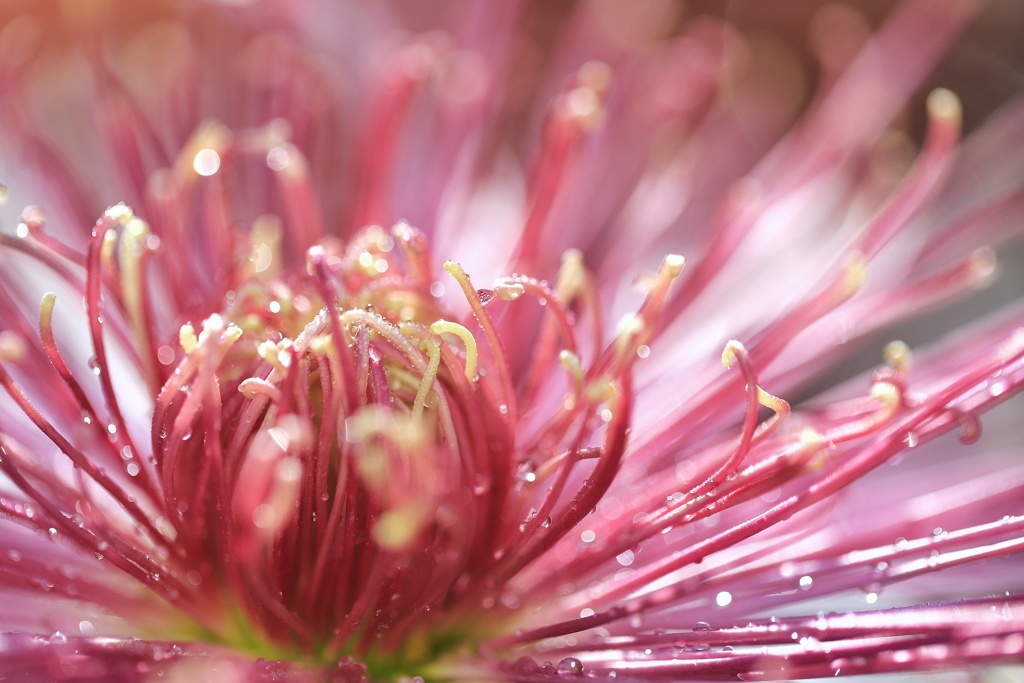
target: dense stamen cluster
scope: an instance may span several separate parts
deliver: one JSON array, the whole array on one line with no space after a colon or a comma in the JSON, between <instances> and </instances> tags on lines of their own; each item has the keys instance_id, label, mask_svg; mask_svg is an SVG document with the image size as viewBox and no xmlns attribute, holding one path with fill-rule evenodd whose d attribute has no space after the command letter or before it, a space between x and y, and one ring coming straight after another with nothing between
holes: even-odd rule
<instances>
[{"instance_id":1,"label":"dense stamen cluster","mask_svg":"<svg viewBox=\"0 0 1024 683\"><path fill-rule=\"evenodd\" d=\"M877 609L915 579L1015 559L1024 549L1024 468L996 453L990 462L928 461L920 447L953 432L967 445L981 437L981 416L1024 388L1024 341L1020 307L940 351L919 354L894 341L870 379L815 402L787 403L855 338L992 282L1003 217L1020 212L1019 174L949 217L928 215L949 182L987 178L992 147L1022 138L1021 110L998 125L981 150L960 143L961 102L944 88L930 94L923 150L880 181L885 126L968 14L960 0L934 0L926 12L912 2L793 124L759 111L752 126L740 110L765 84L742 72L746 44L735 31L709 19L631 56L609 43L554 80L534 148L510 165L501 109L487 109L496 84L516 69L510 42L463 50L451 36L394 37L356 99L328 100L334 83L278 17L254 8L195 9L242 42L256 112L223 110L224 122L176 117L201 69L224 61L225 47L161 27L181 71L154 114L124 81L132 69L97 50L104 27L89 23L86 49L121 187L80 251L66 226L47 227L41 208L26 208L12 232L0 232L0 517L0 591L16 602L0 631L0 670L84 678L107 675L191 677L212 662L242 680L545 682L559 676L604 681L802 678L967 665L1024 658L1024 611L1017 579L955 591L961 601L930 604L917 592ZM0 85L12 106L0 111L77 221L94 218L69 158L56 154L22 104L26 78L10 35L0 29ZM920 486L895 466L905 458L936 477ZM825 600L853 595L858 603L846 613L825 612ZM684 83L661 83L682 65L695 70ZM351 128L361 136L351 149L332 145ZM580 17L609 10L583 2Z\"/></svg>"}]
</instances>

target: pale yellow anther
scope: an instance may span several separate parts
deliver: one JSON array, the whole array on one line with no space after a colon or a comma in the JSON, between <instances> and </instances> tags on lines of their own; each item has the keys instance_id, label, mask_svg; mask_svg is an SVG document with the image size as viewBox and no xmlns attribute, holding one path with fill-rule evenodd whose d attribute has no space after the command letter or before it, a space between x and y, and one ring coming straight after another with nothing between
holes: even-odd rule
<instances>
[{"instance_id":1,"label":"pale yellow anther","mask_svg":"<svg viewBox=\"0 0 1024 683\"><path fill-rule=\"evenodd\" d=\"M959 121L962 115L962 107L959 97L953 92L945 88L937 88L932 90L927 99L926 105L929 116L935 118Z\"/></svg>"},{"instance_id":2,"label":"pale yellow anther","mask_svg":"<svg viewBox=\"0 0 1024 683\"><path fill-rule=\"evenodd\" d=\"M561 300L567 302L572 300L585 284L587 276L582 253L576 249L570 249L563 252L555 290Z\"/></svg>"},{"instance_id":3,"label":"pale yellow anther","mask_svg":"<svg viewBox=\"0 0 1024 683\"><path fill-rule=\"evenodd\" d=\"M399 416L388 408L376 404L365 407L346 419L344 425L345 440L349 443L362 444L374 437L382 436L403 449L415 449L421 442L424 432L416 423L407 419L395 419Z\"/></svg>"},{"instance_id":4,"label":"pale yellow anther","mask_svg":"<svg viewBox=\"0 0 1024 683\"><path fill-rule=\"evenodd\" d=\"M179 328L179 343L186 354L191 354L197 346L198 342L194 327L191 323L186 323Z\"/></svg>"},{"instance_id":5,"label":"pale yellow anther","mask_svg":"<svg viewBox=\"0 0 1024 683\"><path fill-rule=\"evenodd\" d=\"M126 224L130 219L134 217L134 213L132 209L122 202L105 209L104 215L122 224Z\"/></svg>"},{"instance_id":6,"label":"pale yellow anther","mask_svg":"<svg viewBox=\"0 0 1024 683\"><path fill-rule=\"evenodd\" d=\"M443 269L461 284L468 284L469 280L465 271L459 263L450 260L443 263Z\"/></svg>"},{"instance_id":7,"label":"pale yellow anther","mask_svg":"<svg viewBox=\"0 0 1024 683\"><path fill-rule=\"evenodd\" d=\"M618 355L624 357L627 353L630 354L634 353L637 340L644 332L647 327L639 314L631 313L623 317L619 324L616 332L615 347Z\"/></svg>"},{"instance_id":8,"label":"pale yellow anther","mask_svg":"<svg viewBox=\"0 0 1024 683\"><path fill-rule=\"evenodd\" d=\"M108 231L104 233L101 249L101 258L107 263L112 263L113 253L117 242L118 236L116 232L112 231Z\"/></svg>"},{"instance_id":9,"label":"pale yellow anther","mask_svg":"<svg viewBox=\"0 0 1024 683\"><path fill-rule=\"evenodd\" d=\"M868 263L867 259L860 252L853 252L847 258L843 266L844 270L843 277L843 285L847 295L851 295L859 291L864 285L867 279Z\"/></svg>"},{"instance_id":10,"label":"pale yellow anther","mask_svg":"<svg viewBox=\"0 0 1024 683\"><path fill-rule=\"evenodd\" d=\"M21 336L9 330L0 332L0 361L7 362L18 362L24 358L27 350L25 343Z\"/></svg>"},{"instance_id":11,"label":"pale yellow anther","mask_svg":"<svg viewBox=\"0 0 1024 683\"><path fill-rule=\"evenodd\" d=\"M593 403L610 402L615 399L618 393L618 389L616 381L608 376L604 376L589 383L586 389L586 396L589 401Z\"/></svg>"},{"instance_id":12,"label":"pale yellow anther","mask_svg":"<svg viewBox=\"0 0 1024 683\"><path fill-rule=\"evenodd\" d=\"M56 294L52 292L45 292L41 299L40 306L40 319L43 324L49 326L51 322L56 299Z\"/></svg>"},{"instance_id":13,"label":"pale yellow anther","mask_svg":"<svg viewBox=\"0 0 1024 683\"><path fill-rule=\"evenodd\" d=\"M788 402L774 395L769 393L758 386L757 389L758 403L763 406L770 409L778 415L784 417L789 415L791 408Z\"/></svg>"},{"instance_id":14,"label":"pale yellow anther","mask_svg":"<svg viewBox=\"0 0 1024 683\"><path fill-rule=\"evenodd\" d=\"M147 348L150 344L144 310L143 291L144 285L141 264L142 255L153 248L150 243L151 232L147 222L133 216L127 220L122 233L118 258L125 307L139 348ZM114 236L114 232L107 232L103 246L106 251L108 239ZM156 382L156 376L150 376L151 381ZM110 249L113 249L113 240L110 240Z\"/></svg>"},{"instance_id":15,"label":"pale yellow anther","mask_svg":"<svg viewBox=\"0 0 1024 683\"><path fill-rule=\"evenodd\" d=\"M413 501L385 511L379 518L373 528L372 533L375 542L383 548L390 550L400 550L406 547L411 543L430 520L430 516L425 506L418 502Z\"/></svg>"},{"instance_id":16,"label":"pale yellow anther","mask_svg":"<svg viewBox=\"0 0 1024 683\"><path fill-rule=\"evenodd\" d=\"M890 382L877 382L871 386L870 395L873 398L881 401L885 404L887 411L892 412L896 411L900 404L900 393L898 388Z\"/></svg>"},{"instance_id":17,"label":"pale yellow anther","mask_svg":"<svg viewBox=\"0 0 1024 683\"><path fill-rule=\"evenodd\" d=\"M271 383L261 378L250 377L242 381L238 388L239 392L251 400L261 395L276 403L281 397L280 391Z\"/></svg>"},{"instance_id":18,"label":"pale yellow anther","mask_svg":"<svg viewBox=\"0 0 1024 683\"><path fill-rule=\"evenodd\" d=\"M423 377L419 384L412 408L411 415L414 422L421 421L427 398L435 380L440 361L440 348L437 343L430 339L425 339L420 344L420 349L427 352L429 360Z\"/></svg>"},{"instance_id":19,"label":"pale yellow anther","mask_svg":"<svg viewBox=\"0 0 1024 683\"><path fill-rule=\"evenodd\" d=\"M883 357L888 365L900 373L905 374L909 371L912 358L912 353L910 347L904 342L899 340L895 340L888 343L883 350Z\"/></svg>"},{"instance_id":20,"label":"pale yellow anther","mask_svg":"<svg viewBox=\"0 0 1024 683\"><path fill-rule=\"evenodd\" d=\"M806 459L805 469L811 471L816 471L821 469L827 461L827 450L829 443L821 433L814 429L806 426L800 433L799 437L803 448L803 459Z\"/></svg>"},{"instance_id":21,"label":"pale yellow anther","mask_svg":"<svg viewBox=\"0 0 1024 683\"><path fill-rule=\"evenodd\" d=\"M468 381L474 381L476 377L478 353L476 341L471 332L463 326L453 322L442 320L435 321L430 327L431 332L438 335L446 334L451 334L457 336L464 344L466 351L465 374Z\"/></svg>"},{"instance_id":22,"label":"pale yellow anther","mask_svg":"<svg viewBox=\"0 0 1024 683\"><path fill-rule=\"evenodd\" d=\"M501 299L507 301L513 301L521 297L526 291L524 286L519 283L512 283L499 281L494 283L493 290L496 296Z\"/></svg>"},{"instance_id":23,"label":"pale yellow anther","mask_svg":"<svg viewBox=\"0 0 1024 683\"><path fill-rule=\"evenodd\" d=\"M810 427L806 427L801 430L799 437L802 444L809 448L821 448L827 445L827 443L823 435L816 430Z\"/></svg>"},{"instance_id":24,"label":"pale yellow anther","mask_svg":"<svg viewBox=\"0 0 1024 683\"><path fill-rule=\"evenodd\" d=\"M269 340L265 340L258 345L256 350L258 355L264 360L273 366L282 373L286 372L291 363L291 359L292 355L291 350L292 342L288 339L283 339L280 343L275 343Z\"/></svg>"},{"instance_id":25,"label":"pale yellow anther","mask_svg":"<svg viewBox=\"0 0 1024 683\"><path fill-rule=\"evenodd\" d=\"M271 214L265 214L258 217L251 226L250 235L251 252L250 259L253 265L253 269L256 274L264 274L268 276L274 276L279 273L282 259L280 249L282 230L280 218Z\"/></svg>"},{"instance_id":26,"label":"pale yellow anther","mask_svg":"<svg viewBox=\"0 0 1024 683\"><path fill-rule=\"evenodd\" d=\"M789 415L791 408L788 402L764 390L759 385L756 386L757 398L758 403L763 406L770 409L782 418L784 418ZM741 353L745 354L746 350L742 343L736 340L731 340L727 342L722 354L722 363L727 369L731 369L736 359L737 355Z\"/></svg>"},{"instance_id":27,"label":"pale yellow anther","mask_svg":"<svg viewBox=\"0 0 1024 683\"><path fill-rule=\"evenodd\" d=\"M727 343L723 351L722 358L722 363L727 369L731 369L736 357L737 353L745 350L741 342L734 340L727 341Z\"/></svg>"},{"instance_id":28,"label":"pale yellow anther","mask_svg":"<svg viewBox=\"0 0 1024 683\"><path fill-rule=\"evenodd\" d=\"M559 354L559 362L571 377L578 391L583 384L584 380L584 374L580 360L577 354L563 348Z\"/></svg>"},{"instance_id":29,"label":"pale yellow anther","mask_svg":"<svg viewBox=\"0 0 1024 683\"><path fill-rule=\"evenodd\" d=\"M682 273L686 262L683 256L676 254L669 254L663 259L662 268L665 274L671 278L676 278Z\"/></svg>"}]
</instances>

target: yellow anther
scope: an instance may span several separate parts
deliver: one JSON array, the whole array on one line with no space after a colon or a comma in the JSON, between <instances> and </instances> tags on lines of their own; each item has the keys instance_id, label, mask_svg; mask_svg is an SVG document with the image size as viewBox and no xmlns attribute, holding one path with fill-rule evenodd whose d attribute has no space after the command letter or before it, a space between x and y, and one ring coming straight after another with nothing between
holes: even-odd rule
<instances>
[{"instance_id":1,"label":"yellow anther","mask_svg":"<svg viewBox=\"0 0 1024 683\"><path fill-rule=\"evenodd\" d=\"M887 382L877 382L871 386L870 396L881 401L885 404L887 411L892 412L898 409L900 402L900 393L897 387L891 383Z\"/></svg>"},{"instance_id":2,"label":"yellow anther","mask_svg":"<svg viewBox=\"0 0 1024 683\"><path fill-rule=\"evenodd\" d=\"M579 357L574 353L568 350L562 349L559 354L559 361L563 368L566 370L573 380L574 384L578 390L582 387L584 380L584 374Z\"/></svg>"},{"instance_id":3,"label":"yellow anther","mask_svg":"<svg viewBox=\"0 0 1024 683\"><path fill-rule=\"evenodd\" d=\"M104 213L105 216L114 220L122 224L126 224L134 215L133 210L128 206L122 202L108 208Z\"/></svg>"},{"instance_id":4,"label":"yellow anther","mask_svg":"<svg viewBox=\"0 0 1024 683\"><path fill-rule=\"evenodd\" d=\"M415 449L423 436L423 432L412 420L402 419L396 419L396 413L382 406L371 405L366 407L346 419L344 425L345 440L349 443L361 444L374 437L384 437L396 445L404 449Z\"/></svg>"},{"instance_id":5,"label":"yellow anther","mask_svg":"<svg viewBox=\"0 0 1024 683\"><path fill-rule=\"evenodd\" d=\"M241 382L238 388L239 392L251 400L261 395L269 399L273 402L279 401L281 397L280 391L271 383L261 378L250 377Z\"/></svg>"},{"instance_id":6,"label":"yellow anther","mask_svg":"<svg viewBox=\"0 0 1024 683\"><path fill-rule=\"evenodd\" d=\"M478 352L476 341L471 332L463 326L453 322L447 321L442 319L431 324L430 329L432 333L439 335L447 333L459 337L465 345L466 352L465 371L466 378L471 382L475 380L476 376Z\"/></svg>"},{"instance_id":7,"label":"yellow anther","mask_svg":"<svg viewBox=\"0 0 1024 683\"><path fill-rule=\"evenodd\" d=\"M386 511L380 517L374 526L372 532L373 538L378 545L389 550L400 550L406 547L411 543L430 520L430 516L424 505L416 501L412 501Z\"/></svg>"},{"instance_id":8,"label":"yellow anther","mask_svg":"<svg viewBox=\"0 0 1024 683\"><path fill-rule=\"evenodd\" d=\"M500 299L507 301L513 301L521 297L526 291L524 286L519 283L499 282L494 283L493 290Z\"/></svg>"},{"instance_id":9,"label":"yellow anther","mask_svg":"<svg viewBox=\"0 0 1024 683\"><path fill-rule=\"evenodd\" d=\"M945 88L937 88L932 90L927 99L926 105L929 116L933 118L960 121L962 114L962 107L959 97L953 92Z\"/></svg>"},{"instance_id":10,"label":"yellow anther","mask_svg":"<svg viewBox=\"0 0 1024 683\"><path fill-rule=\"evenodd\" d=\"M151 231L146 222L136 217L132 217L127 220L122 233L118 257L125 307L139 348L148 348L150 343L144 311L143 292L144 285L141 264L141 257L146 251L154 248L150 241ZM103 247L107 246L107 238L112 237L114 232L107 232ZM150 380L156 382L156 377L151 375ZM158 241L153 237L153 243Z\"/></svg>"},{"instance_id":11,"label":"yellow anther","mask_svg":"<svg viewBox=\"0 0 1024 683\"><path fill-rule=\"evenodd\" d=\"M264 360L272 365L280 372L285 373L290 365L291 361L291 349L292 343L290 339L285 339L278 343L267 340L264 341L257 346L257 354Z\"/></svg>"},{"instance_id":12,"label":"yellow anther","mask_svg":"<svg viewBox=\"0 0 1024 683\"><path fill-rule=\"evenodd\" d=\"M617 354L621 357L634 353L638 338L645 332L646 326L641 316L634 313L626 315L619 323L616 334L615 345Z\"/></svg>"},{"instance_id":13,"label":"yellow anther","mask_svg":"<svg viewBox=\"0 0 1024 683\"><path fill-rule=\"evenodd\" d=\"M843 283L847 295L852 295L861 289L866 281L867 277L868 261L860 252L854 252L848 256L844 264Z\"/></svg>"},{"instance_id":14,"label":"yellow anther","mask_svg":"<svg viewBox=\"0 0 1024 683\"><path fill-rule=\"evenodd\" d=\"M179 343L186 354L192 354L198 343L194 327L191 323L185 323L179 330Z\"/></svg>"},{"instance_id":15,"label":"yellow anther","mask_svg":"<svg viewBox=\"0 0 1024 683\"><path fill-rule=\"evenodd\" d=\"M727 343L723 351L722 358L723 365L728 369L730 369L735 361L736 353L745 350L743 346L738 340L730 340Z\"/></svg>"},{"instance_id":16,"label":"yellow anther","mask_svg":"<svg viewBox=\"0 0 1024 683\"><path fill-rule=\"evenodd\" d=\"M271 277L277 275L280 270L281 261L280 246L282 229L280 219L276 216L269 214L264 214L257 218L251 226L250 235L251 252L250 259L253 265L253 269L256 274L263 274Z\"/></svg>"},{"instance_id":17,"label":"yellow anther","mask_svg":"<svg viewBox=\"0 0 1024 683\"><path fill-rule=\"evenodd\" d=\"M771 410L781 416L787 416L791 410L789 403L782 399L769 393L758 386L757 389L758 403L763 406Z\"/></svg>"},{"instance_id":18,"label":"yellow anther","mask_svg":"<svg viewBox=\"0 0 1024 683\"><path fill-rule=\"evenodd\" d=\"M611 377L605 376L591 382L587 387L586 392L586 396L589 401L593 403L611 402L617 396L618 392L617 383Z\"/></svg>"},{"instance_id":19,"label":"yellow anther","mask_svg":"<svg viewBox=\"0 0 1024 683\"><path fill-rule=\"evenodd\" d=\"M800 431L799 437L803 448L802 459L806 461L804 468L809 471L816 471L821 469L824 465L827 459L827 454L828 442L822 434L813 428L807 427Z\"/></svg>"},{"instance_id":20,"label":"yellow anther","mask_svg":"<svg viewBox=\"0 0 1024 683\"><path fill-rule=\"evenodd\" d=\"M412 409L412 420L417 423L422 417L428 395L433 385L440 362L440 346L432 340L426 339L420 343L420 349L427 352L429 360L426 370L417 390Z\"/></svg>"},{"instance_id":21,"label":"yellow anther","mask_svg":"<svg viewBox=\"0 0 1024 683\"><path fill-rule=\"evenodd\" d=\"M117 241L118 236L116 232L108 229L103 236L103 240L101 246L101 257L105 263L112 264L113 260L113 254Z\"/></svg>"},{"instance_id":22,"label":"yellow anther","mask_svg":"<svg viewBox=\"0 0 1024 683\"><path fill-rule=\"evenodd\" d=\"M909 371L912 358L912 353L910 347L904 342L899 340L895 340L890 342L884 347L883 356L888 365L898 372L905 374Z\"/></svg>"},{"instance_id":23,"label":"yellow anther","mask_svg":"<svg viewBox=\"0 0 1024 683\"><path fill-rule=\"evenodd\" d=\"M756 388L758 404L770 409L782 418L784 418L789 415L791 408L788 402L766 391L757 384ZM737 355L741 353L745 354L746 351L742 343L736 340L730 340L726 345L723 351L722 358L722 363L727 369L731 369L735 361Z\"/></svg>"},{"instance_id":24,"label":"yellow anther","mask_svg":"<svg viewBox=\"0 0 1024 683\"><path fill-rule=\"evenodd\" d=\"M668 254L663 260L661 268L664 274L673 279L679 276L682 272L686 262L683 256L676 254Z\"/></svg>"},{"instance_id":25,"label":"yellow anther","mask_svg":"<svg viewBox=\"0 0 1024 683\"><path fill-rule=\"evenodd\" d=\"M576 249L569 249L563 253L555 290L561 300L569 303L583 287L587 278L582 253Z\"/></svg>"}]
</instances>

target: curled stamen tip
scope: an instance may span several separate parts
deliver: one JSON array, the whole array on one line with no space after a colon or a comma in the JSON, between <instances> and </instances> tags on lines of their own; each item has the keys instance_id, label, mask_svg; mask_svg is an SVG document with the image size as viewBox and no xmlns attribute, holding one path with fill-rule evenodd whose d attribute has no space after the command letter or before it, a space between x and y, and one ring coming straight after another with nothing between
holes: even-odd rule
<instances>
[{"instance_id":1,"label":"curled stamen tip","mask_svg":"<svg viewBox=\"0 0 1024 683\"><path fill-rule=\"evenodd\" d=\"M959 120L962 114L962 107L959 97L951 90L944 88L936 88L929 94L926 104L928 112L933 118L950 119Z\"/></svg>"},{"instance_id":2,"label":"curled stamen tip","mask_svg":"<svg viewBox=\"0 0 1024 683\"><path fill-rule=\"evenodd\" d=\"M444 333L450 333L460 338L464 343L466 350L465 377L471 382L476 381L477 377L476 373L478 353L477 347L475 339L470 331L462 325L441 319L431 324L430 329L432 333L440 335Z\"/></svg>"},{"instance_id":3,"label":"curled stamen tip","mask_svg":"<svg viewBox=\"0 0 1024 683\"><path fill-rule=\"evenodd\" d=\"M731 368L737 355L742 354L746 355L746 350L742 343L736 340L731 340L727 342L722 354L722 363L727 368Z\"/></svg>"},{"instance_id":4,"label":"curled stamen tip","mask_svg":"<svg viewBox=\"0 0 1024 683\"><path fill-rule=\"evenodd\" d=\"M899 407L901 399L899 389L893 384L889 382L878 382L871 386L870 395L872 398L880 400L885 403L888 409L893 410Z\"/></svg>"},{"instance_id":5,"label":"curled stamen tip","mask_svg":"<svg viewBox=\"0 0 1024 683\"><path fill-rule=\"evenodd\" d=\"M910 365L912 358L912 353L910 347L904 342L900 340L895 340L888 343L883 350L883 356L887 364L902 374L906 374L909 370Z\"/></svg>"},{"instance_id":6,"label":"curled stamen tip","mask_svg":"<svg viewBox=\"0 0 1024 683\"><path fill-rule=\"evenodd\" d=\"M9 330L0 332L0 360L7 362L16 362L22 360L26 354L26 346L24 341L21 336Z\"/></svg>"}]
</instances>

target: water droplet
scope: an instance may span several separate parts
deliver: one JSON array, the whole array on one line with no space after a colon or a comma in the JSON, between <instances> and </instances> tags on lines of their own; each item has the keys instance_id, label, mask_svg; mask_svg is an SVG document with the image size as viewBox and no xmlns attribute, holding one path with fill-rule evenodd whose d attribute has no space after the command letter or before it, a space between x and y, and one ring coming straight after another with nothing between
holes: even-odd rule
<instances>
[{"instance_id":1,"label":"water droplet","mask_svg":"<svg viewBox=\"0 0 1024 683\"><path fill-rule=\"evenodd\" d=\"M537 477L535 473L536 465L532 460L525 460L519 464L516 475L518 479L527 482L535 482Z\"/></svg>"},{"instance_id":2,"label":"water droplet","mask_svg":"<svg viewBox=\"0 0 1024 683\"><path fill-rule=\"evenodd\" d=\"M90 636L94 635L95 631L94 625L90 621L86 620L81 620L78 625L80 632L85 636Z\"/></svg>"},{"instance_id":3,"label":"water droplet","mask_svg":"<svg viewBox=\"0 0 1024 683\"><path fill-rule=\"evenodd\" d=\"M477 289L476 293L482 305L486 305L494 298L495 294L493 290L483 289Z\"/></svg>"},{"instance_id":4,"label":"water droplet","mask_svg":"<svg viewBox=\"0 0 1024 683\"><path fill-rule=\"evenodd\" d=\"M804 575L799 580L799 585L801 589L806 590L812 586L813 582L813 578L808 575Z\"/></svg>"},{"instance_id":5,"label":"water droplet","mask_svg":"<svg viewBox=\"0 0 1024 683\"><path fill-rule=\"evenodd\" d=\"M126 471L130 477L137 477L140 472L140 468L138 464L134 462L129 462L126 467Z\"/></svg>"},{"instance_id":6,"label":"water droplet","mask_svg":"<svg viewBox=\"0 0 1024 683\"><path fill-rule=\"evenodd\" d=\"M88 359L87 364L92 371L97 376L101 374L101 367L97 358L94 356Z\"/></svg>"},{"instance_id":7,"label":"water droplet","mask_svg":"<svg viewBox=\"0 0 1024 683\"><path fill-rule=\"evenodd\" d=\"M578 658L568 657L560 661L557 668L557 673L561 675L579 675L583 673L584 669L582 662Z\"/></svg>"},{"instance_id":8,"label":"water droplet","mask_svg":"<svg viewBox=\"0 0 1024 683\"><path fill-rule=\"evenodd\" d=\"M699 632L703 632L710 631L711 627L709 623L704 621L700 621L695 623L692 630Z\"/></svg>"},{"instance_id":9,"label":"water droplet","mask_svg":"<svg viewBox=\"0 0 1024 683\"><path fill-rule=\"evenodd\" d=\"M537 662L531 658L526 656L523 656L516 660L513 666L515 673L522 675L529 675L538 673L541 669Z\"/></svg>"},{"instance_id":10,"label":"water droplet","mask_svg":"<svg viewBox=\"0 0 1024 683\"><path fill-rule=\"evenodd\" d=\"M59 645L66 644L68 641L67 637L60 631L58 630L51 635L49 639L49 643L53 645Z\"/></svg>"},{"instance_id":11,"label":"water droplet","mask_svg":"<svg viewBox=\"0 0 1024 683\"><path fill-rule=\"evenodd\" d=\"M507 404L503 403L498 405L498 410L502 415L508 414L508 408Z\"/></svg>"}]
</instances>

